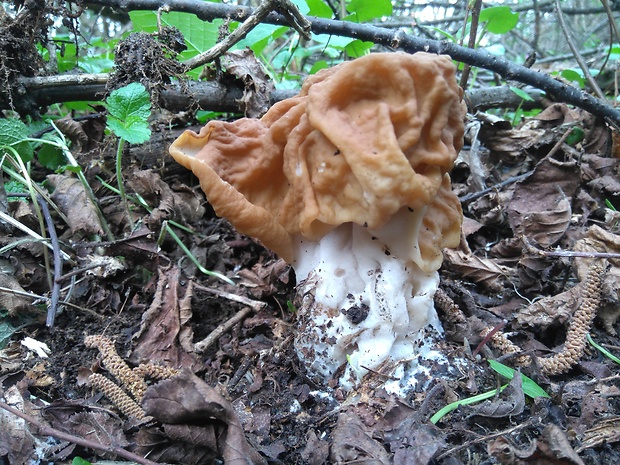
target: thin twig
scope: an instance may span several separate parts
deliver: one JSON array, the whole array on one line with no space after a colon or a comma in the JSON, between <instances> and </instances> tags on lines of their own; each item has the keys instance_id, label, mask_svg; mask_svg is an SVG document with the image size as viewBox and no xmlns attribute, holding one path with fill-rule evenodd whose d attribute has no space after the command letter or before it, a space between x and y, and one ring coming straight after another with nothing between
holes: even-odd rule
<instances>
[{"instance_id":1,"label":"thin twig","mask_svg":"<svg viewBox=\"0 0 620 465\"><path fill-rule=\"evenodd\" d=\"M476 47L478 26L479 20L482 4L482 0L476 0L472 9L471 16L471 22L469 39L468 44L468 48L473 49ZM465 64L462 73L460 81L460 87L465 90L467 87L469 77L471 70L471 64ZM464 32L465 31L466 27L463 27Z\"/></svg>"},{"instance_id":2,"label":"thin twig","mask_svg":"<svg viewBox=\"0 0 620 465\"><path fill-rule=\"evenodd\" d=\"M161 465L157 462L154 462L141 456L128 451L112 444L107 445L92 441L76 436L61 431L43 424L34 417L10 406L5 403L0 401L0 407L9 412L19 417L36 426L39 434L43 436L49 436L78 445L82 447L114 454L127 460L133 461L143 465Z\"/></svg>"},{"instance_id":3,"label":"thin twig","mask_svg":"<svg viewBox=\"0 0 620 465\"><path fill-rule=\"evenodd\" d=\"M452 448L441 454L435 458L436 462L448 456L455 454L461 450L469 448L473 444L486 442L497 437L502 437L509 434L513 433L531 425L532 421L531 419L520 424L506 430L481 437L473 440L467 441L460 445Z\"/></svg>"},{"instance_id":4,"label":"thin twig","mask_svg":"<svg viewBox=\"0 0 620 465\"><path fill-rule=\"evenodd\" d=\"M228 50L241 40L253 29L267 17L267 15L273 11L282 11L281 4L285 5L284 10L285 16L291 20L298 31L305 31L306 38L309 39L308 31L310 30L310 23L297 11L297 15L290 12L290 9L297 10L295 6L286 0L264 0L252 13L245 21L223 40L208 50L190 59L186 60L183 64L187 72L191 70L210 62L221 56ZM302 25L297 29L297 23Z\"/></svg>"},{"instance_id":5,"label":"thin twig","mask_svg":"<svg viewBox=\"0 0 620 465\"><path fill-rule=\"evenodd\" d=\"M605 100L605 96L590 72L589 68L583 59L573 40L567 25L565 23L561 7L560 0L555 0L555 7L559 25L564 35L576 61L579 65L586 79L594 92L601 100Z\"/></svg>"},{"instance_id":6,"label":"thin twig","mask_svg":"<svg viewBox=\"0 0 620 465\"><path fill-rule=\"evenodd\" d=\"M520 175L512 177L508 179L478 192L473 193L469 194L459 197L459 202L464 203L476 199L485 195L490 192L499 190L504 187L510 184L521 181L525 179L533 173L533 170Z\"/></svg>"},{"instance_id":7,"label":"thin twig","mask_svg":"<svg viewBox=\"0 0 620 465\"><path fill-rule=\"evenodd\" d=\"M228 320L223 323L215 329L204 339L194 344L194 349L196 353L202 353L208 349L212 345L224 334L246 317L254 310L250 307L247 307L241 310Z\"/></svg>"},{"instance_id":8,"label":"thin twig","mask_svg":"<svg viewBox=\"0 0 620 465\"><path fill-rule=\"evenodd\" d=\"M0 286L0 292L2 292L19 296L26 297L30 298L34 300L49 301L50 299L49 297L43 296L36 294ZM97 313L92 310L79 306L67 301L60 301L61 304L92 315L100 319L104 318L104 316Z\"/></svg>"},{"instance_id":9,"label":"thin twig","mask_svg":"<svg viewBox=\"0 0 620 465\"><path fill-rule=\"evenodd\" d=\"M581 252L564 250L546 251L538 248L533 245L526 236L521 236L521 239L525 247L525 250L531 254L546 257L568 257L591 258L620 259L620 253L590 252Z\"/></svg>"},{"instance_id":10,"label":"thin twig","mask_svg":"<svg viewBox=\"0 0 620 465\"><path fill-rule=\"evenodd\" d=\"M96 263L80 268L76 269L61 276L55 279L59 283L60 283L65 281L70 278L86 272L87 271L98 268L106 266L106 263Z\"/></svg>"},{"instance_id":11,"label":"thin twig","mask_svg":"<svg viewBox=\"0 0 620 465\"><path fill-rule=\"evenodd\" d=\"M245 305L251 308L255 311L259 311L266 307L267 303L263 302L249 299L245 297L223 291L203 286L197 283L194 283L195 287L200 290L229 300L238 303Z\"/></svg>"},{"instance_id":12,"label":"thin twig","mask_svg":"<svg viewBox=\"0 0 620 465\"><path fill-rule=\"evenodd\" d=\"M47 314L46 324L49 328L53 327L59 299L60 295L60 285L59 278L61 277L63 264L60 252L60 248L58 238L53 220L50 213L47 202L40 196L37 196L43 216L46 222L52 248L54 263L54 280L53 280L51 296Z\"/></svg>"},{"instance_id":13,"label":"thin twig","mask_svg":"<svg viewBox=\"0 0 620 465\"><path fill-rule=\"evenodd\" d=\"M9 215L1 211L0 212L0 219L1 219L11 224L37 240L43 243L47 248L54 250L48 239L45 238L28 227L13 218ZM70 256L61 250L62 258L66 260L70 260Z\"/></svg>"}]
</instances>

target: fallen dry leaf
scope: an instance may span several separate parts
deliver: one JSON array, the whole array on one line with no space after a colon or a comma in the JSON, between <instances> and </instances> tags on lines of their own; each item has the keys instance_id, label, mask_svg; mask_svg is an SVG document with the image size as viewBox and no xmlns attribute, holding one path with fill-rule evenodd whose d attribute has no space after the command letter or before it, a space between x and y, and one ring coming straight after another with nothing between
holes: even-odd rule
<instances>
[{"instance_id":1,"label":"fallen dry leaf","mask_svg":"<svg viewBox=\"0 0 620 465\"><path fill-rule=\"evenodd\" d=\"M507 277L511 276L511 271L508 267L497 264L495 260L489 259L484 259L472 254L468 254L458 250L446 249L444 252L444 258L449 264L451 268L461 274L465 280L472 282L481 284L493 291L498 291L503 289Z\"/></svg>"},{"instance_id":2,"label":"fallen dry leaf","mask_svg":"<svg viewBox=\"0 0 620 465\"><path fill-rule=\"evenodd\" d=\"M468 406L469 417L503 418L521 414L525 407L525 397L522 386L522 378L520 372L516 371L512 379L502 392L493 399L487 400L477 405Z\"/></svg>"},{"instance_id":3,"label":"fallen dry leaf","mask_svg":"<svg viewBox=\"0 0 620 465\"><path fill-rule=\"evenodd\" d=\"M391 464L390 458L380 442L372 438L367 428L355 413L348 411L344 411L339 415L337 425L332 434L333 443L331 448L330 463L339 464L353 463L367 465L387 465Z\"/></svg>"},{"instance_id":4,"label":"fallen dry leaf","mask_svg":"<svg viewBox=\"0 0 620 465\"><path fill-rule=\"evenodd\" d=\"M67 218L72 234L77 235L103 235L103 229L101 224L95 207L88 196L83 185L77 178L58 174L52 174L47 176L50 184L55 188L51 198Z\"/></svg>"},{"instance_id":5,"label":"fallen dry leaf","mask_svg":"<svg viewBox=\"0 0 620 465\"><path fill-rule=\"evenodd\" d=\"M533 172L529 177L517 184L507 208L507 212L509 223L516 237L523 235L546 247L554 244L561 239L570 223L572 213L569 199L573 196L580 182L579 171L576 162L559 162L552 158L547 157L538 163Z\"/></svg>"},{"instance_id":6,"label":"fallen dry leaf","mask_svg":"<svg viewBox=\"0 0 620 465\"><path fill-rule=\"evenodd\" d=\"M176 267L159 268L157 288L152 302L147 311L143 314L140 328L134 336L135 347L131 355L131 361L136 365L143 362L160 362L164 365L173 368L188 368L192 370L198 369L200 362L194 354L192 347L193 331L189 323L191 312L192 282L182 278L180 269Z\"/></svg>"},{"instance_id":7,"label":"fallen dry leaf","mask_svg":"<svg viewBox=\"0 0 620 465\"><path fill-rule=\"evenodd\" d=\"M0 458L6 457L9 464L20 464L35 463L35 450L36 442L38 442L32 434L26 421L5 410L0 408ZM3 398L7 404L19 410L23 411L25 402L18 390L16 386L12 386L3 392Z\"/></svg>"},{"instance_id":8,"label":"fallen dry leaf","mask_svg":"<svg viewBox=\"0 0 620 465\"><path fill-rule=\"evenodd\" d=\"M253 465L262 465L267 463L247 441L238 418L230 402L199 378L185 369L180 375L147 388L142 404L147 414L164 423L164 431L169 433L175 441L182 441L191 446L199 446L213 451L224 460L226 464L238 465L242 464ZM186 457L175 457L182 463L189 465Z\"/></svg>"},{"instance_id":9,"label":"fallen dry leaf","mask_svg":"<svg viewBox=\"0 0 620 465\"><path fill-rule=\"evenodd\" d=\"M241 101L244 111L244 116L252 118L257 118L262 116L268 109L270 105L270 98L271 94L275 88L269 76L265 71L263 67L250 49L247 48L242 50L228 51L221 59L221 63L227 73L241 81L244 87L244 94Z\"/></svg>"},{"instance_id":10,"label":"fallen dry leaf","mask_svg":"<svg viewBox=\"0 0 620 465\"><path fill-rule=\"evenodd\" d=\"M33 310L32 299L8 292L2 291L4 292L0 292L0 308L6 310L10 316L22 316L25 314L30 314ZM25 292L17 280L11 276L0 272L0 287L19 292Z\"/></svg>"},{"instance_id":11,"label":"fallen dry leaf","mask_svg":"<svg viewBox=\"0 0 620 465\"><path fill-rule=\"evenodd\" d=\"M521 327L527 327L534 328L540 331L544 331L552 325L565 325L567 321L571 318L574 310L579 303L582 292L583 284L580 283L570 289L554 296L547 297L537 300L528 306L519 310L516 314L516 320Z\"/></svg>"},{"instance_id":12,"label":"fallen dry leaf","mask_svg":"<svg viewBox=\"0 0 620 465\"><path fill-rule=\"evenodd\" d=\"M193 223L204 216L206 209L202 206L204 198L185 186L180 187L175 191L165 182L161 178L159 174L152 170L134 171L126 183L145 200L153 209L146 221L152 230L158 230L163 220L173 220L183 224Z\"/></svg>"}]
</instances>

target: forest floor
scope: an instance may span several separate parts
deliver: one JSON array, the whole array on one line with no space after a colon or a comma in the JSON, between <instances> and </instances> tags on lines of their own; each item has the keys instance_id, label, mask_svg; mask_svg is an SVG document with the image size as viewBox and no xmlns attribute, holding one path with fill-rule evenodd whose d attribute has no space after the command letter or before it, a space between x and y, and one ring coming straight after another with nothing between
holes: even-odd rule
<instances>
[{"instance_id":1,"label":"forest floor","mask_svg":"<svg viewBox=\"0 0 620 465\"><path fill-rule=\"evenodd\" d=\"M7 404L31 416L28 422L0 408L0 464L69 463L76 455L93 463L114 459L119 447L157 463L408 464L611 464L620 462L620 366L589 344L581 352L580 343L588 332L599 345L618 355L620 216L619 150L605 124L582 112L555 103L538 116L516 126L488 117L470 118L465 147L451 175L465 214L461 247L446 252L437 307L447 335L440 346L450 364L401 397L386 392L377 373L352 392L312 381L293 349L297 317L286 303L295 301L295 275L288 265L251 239L241 236L225 221L214 216L194 178L167 155L167 147L177 134L162 120L150 143L126 151L124 175L130 195L140 194L150 209L131 204L132 230L120 199L101 182L114 185L114 146L103 137L103 119L73 122L85 137L75 155L99 201L114 238L104 239L91 203L73 175L35 171L35 179L53 187L52 199L66 219L52 213L62 250L68 252L60 281L60 303L52 330L44 325L49 302L3 292L0 319L0 395ZM2 259L2 288L50 295L41 244L15 241L24 237L18 230L2 224L0 246L15 245ZM528 384L517 375L501 394L451 411L434 423L429 419L446 404L492 391L509 382L489 367L489 358L518 369L549 395L531 398ZM8 212L19 222L36 230L38 223L29 203L16 197L8 203ZM171 227L202 265L231 279L234 285L201 273L167 232ZM562 373L559 365L570 349L577 362ZM591 329L587 314L593 307L599 313Z\"/></svg>"}]
</instances>

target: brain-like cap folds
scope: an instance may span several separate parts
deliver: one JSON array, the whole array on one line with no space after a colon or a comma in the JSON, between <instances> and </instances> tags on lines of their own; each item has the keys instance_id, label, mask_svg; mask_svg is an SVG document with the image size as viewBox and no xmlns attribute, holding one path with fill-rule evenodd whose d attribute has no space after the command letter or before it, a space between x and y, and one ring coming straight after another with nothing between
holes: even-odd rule
<instances>
[{"instance_id":1,"label":"brain-like cap folds","mask_svg":"<svg viewBox=\"0 0 620 465\"><path fill-rule=\"evenodd\" d=\"M426 209L419 239L421 258L415 260L422 269L438 268L437 259L443 247L458 245L462 214L458 200L450 191L449 172L462 145L464 108L461 101L462 93L455 80L455 67L447 57L428 54L379 53L366 56L320 72L308 78L297 96L275 104L260 120L243 118L233 122L211 121L198 133L187 131L172 144L169 151L175 159L195 173L217 214L228 219L240 232L257 238L287 261L293 262L293 238L300 235L313 242L341 224L352 222L378 230L397 212L404 208L415 211Z\"/></svg>"}]
</instances>

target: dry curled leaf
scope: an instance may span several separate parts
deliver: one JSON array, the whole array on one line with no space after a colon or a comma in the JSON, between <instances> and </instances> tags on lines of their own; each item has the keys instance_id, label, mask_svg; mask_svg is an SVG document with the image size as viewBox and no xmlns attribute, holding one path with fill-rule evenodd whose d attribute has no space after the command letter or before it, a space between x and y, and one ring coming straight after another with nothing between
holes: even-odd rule
<instances>
[{"instance_id":1,"label":"dry curled leaf","mask_svg":"<svg viewBox=\"0 0 620 465\"><path fill-rule=\"evenodd\" d=\"M579 170L575 162L559 162L552 158L547 157L538 164L531 175L516 186L507 210L509 223L516 237L523 235L532 239L542 246L551 246L561 239L570 223L571 213L570 199L579 185Z\"/></svg>"},{"instance_id":2,"label":"dry curled leaf","mask_svg":"<svg viewBox=\"0 0 620 465\"><path fill-rule=\"evenodd\" d=\"M495 260L481 258L474 255L465 253L459 250L444 249L444 259L449 263L451 268L460 273L463 279L484 285L490 290L499 291L504 289L505 279L510 276L511 271L508 267L497 264Z\"/></svg>"},{"instance_id":3,"label":"dry curled leaf","mask_svg":"<svg viewBox=\"0 0 620 465\"><path fill-rule=\"evenodd\" d=\"M364 465L387 465L391 463L389 456L381 444L377 440L373 439L365 426L357 415L351 412L345 411L339 415L337 425L332 434L333 441L330 458L332 463L342 464L349 463L354 463Z\"/></svg>"},{"instance_id":4,"label":"dry curled leaf","mask_svg":"<svg viewBox=\"0 0 620 465\"><path fill-rule=\"evenodd\" d=\"M230 402L199 378L187 371L183 371L179 376L159 383L147 389L142 405L147 414L164 423L164 431L168 431L172 440L184 442L188 446L211 450L221 457L226 464L253 464L262 465L267 463L247 441L238 418ZM189 464L190 462L182 457L174 457L182 463Z\"/></svg>"},{"instance_id":5,"label":"dry curled leaf","mask_svg":"<svg viewBox=\"0 0 620 465\"><path fill-rule=\"evenodd\" d=\"M229 51L222 57L221 62L227 73L235 77L241 81L244 87L244 94L241 101L245 117L260 117L267 111L270 105L270 97L271 93L275 88L270 78L249 48L243 50Z\"/></svg>"},{"instance_id":6,"label":"dry curled leaf","mask_svg":"<svg viewBox=\"0 0 620 465\"><path fill-rule=\"evenodd\" d=\"M103 229L101 224L95 207L88 196L82 183L76 178L68 176L55 174L48 176L49 183L55 188L52 195L52 199L68 219L72 234L95 235L103 235Z\"/></svg>"},{"instance_id":7,"label":"dry curled leaf","mask_svg":"<svg viewBox=\"0 0 620 465\"><path fill-rule=\"evenodd\" d=\"M522 386L522 378L520 372L517 371L510 382L496 398L488 400L478 405L470 406L470 417L503 418L521 414L525 407L525 397Z\"/></svg>"}]
</instances>

